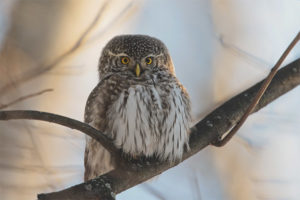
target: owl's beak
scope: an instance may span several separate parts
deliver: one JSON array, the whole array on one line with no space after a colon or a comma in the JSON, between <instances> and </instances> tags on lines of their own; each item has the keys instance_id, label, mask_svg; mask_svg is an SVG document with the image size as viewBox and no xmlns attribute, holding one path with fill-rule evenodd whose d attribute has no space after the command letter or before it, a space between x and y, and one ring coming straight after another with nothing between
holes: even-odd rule
<instances>
[{"instance_id":1,"label":"owl's beak","mask_svg":"<svg viewBox=\"0 0 300 200\"><path fill-rule=\"evenodd\" d=\"M136 76L139 77L141 72L141 69L139 64L137 64L135 70Z\"/></svg>"}]
</instances>

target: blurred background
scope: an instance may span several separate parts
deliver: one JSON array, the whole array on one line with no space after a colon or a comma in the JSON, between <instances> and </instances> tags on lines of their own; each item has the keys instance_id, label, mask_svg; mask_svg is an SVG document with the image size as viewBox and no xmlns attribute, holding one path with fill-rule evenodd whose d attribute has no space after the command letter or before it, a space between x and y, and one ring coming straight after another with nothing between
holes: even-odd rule
<instances>
[{"instance_id":1,"label":"blurred background","mask_svg":"<svg viewBox=\"0 0 300 200\"><path fill-rule=\"evenodd\" d=\"M8 110L13 109L28 109L51 112L82 120L86 98L98 81L97 64L101 50L108 40L118 34L147 34L161 39L167 46L173 58L177 75L191 96L194 122L198 121L219 104L265 77L300 28L300 0L186 0L88 0L0 0L0 108ZM300 108L300 88L298 87L250 117L237 136L223 148L208 147L196 155L174 168L164 173L154 180L137 186L117 195L117 199L136 199L155 200L159 199L224 200L295 200L300 198ZM0 121L0 200L35 200L37 193L56 191L83 181L83 162L85 139L82 133L58 125L38 121L16 120L16 121ZM47 89L54 89L12 105L7 104L17 99ZM298 44L286 60L286 64L300 57L300 44Z\"/></svg>"}]
</instances>

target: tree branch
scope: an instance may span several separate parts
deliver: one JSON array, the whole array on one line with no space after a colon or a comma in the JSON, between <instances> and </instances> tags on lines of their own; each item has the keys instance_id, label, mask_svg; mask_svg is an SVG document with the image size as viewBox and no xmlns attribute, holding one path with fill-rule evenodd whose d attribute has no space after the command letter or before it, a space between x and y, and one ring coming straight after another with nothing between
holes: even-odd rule
<instances>
[{"instance_id":1,"label":"tree branch","mask_svg":"<svg viewBox=\"0 0 300 200\"><path fill-rule=\"evenodd\" d=\"M74 119L50 113L37 111L23 110L15 110L11 111L0 111L0 120L4 120L25 119L38 120L50 122L58 124L74 129L78 130L86 134L95 139L103 145L108 151L114 155L119 154L119 150L115 147L111 139L110 140L107 136L100 132L98 130L87 124Z\"/></svg>"},{"instance_id":2,"label":"tree branch","mask_svg":"<svg viewBox=\"0 0 300 200\"><path fill-rule=\"evenodd\" d=\"M0 94L3 94L2 95L11 89L11 88L21 84L22 83L28 81L37 77L51 70L56 67L69 56L79 49L90 33L100 20L109 3L109 2L110 1L106 0L101 6L97 14L93 20L80 36L76 42L66 51L52 61L51 63L47 64L42 64L37 66L30 70L29 70L23 74L24 75L16 79L13 83L8 83L0 88Z\"/></svg>"},{"instance_id":3,"label":"tree branch","mask_svg":"<svg viewBox=\"0 0 300 200\"><path fill-rule=\"evenodd\" d=\"M17 99L10 102L6 104L0 104L0 109L3 109L18 103L20 102L28 99L34 97L41 95L44 93L53 91L53 89L44 89L44 90L37 92L33 93L23 96L22 96Z\"/></svg>"},{"instance_id":4,"label":"tree branch","mask_svg":"<svg viewBox=\"0 0 300 200\"><path fill-rule=\"evenodd\" d=\"M89 181L74 186L58 192L37 195L39 200L51 200L70 199L74 200L87 199L91 200L106 199L114 199L114 195L123 191L147 180L180 163L179 161L175 163L164 162L160 163L156 160L149 160L147 161L140 161L124 163L116 169ZM238 121L252 101L264 80L232 98L216 109L195 125L191 130L190 142L189 142L191 150L184 153L182 161L190 157L219 138L231 129L232 125ZM79 130L96 139L106 148L113 152L117 152L112 147L113 143L97 130L79 121L53 114L34 111L0 111L0 120L19 119L34 119L52 122L56 123ZM285 93L291 90L295 87L300 84L300 59L296 60L278 71L273 80L253 112L257 111Z\"/></svg>"}]
</instances>

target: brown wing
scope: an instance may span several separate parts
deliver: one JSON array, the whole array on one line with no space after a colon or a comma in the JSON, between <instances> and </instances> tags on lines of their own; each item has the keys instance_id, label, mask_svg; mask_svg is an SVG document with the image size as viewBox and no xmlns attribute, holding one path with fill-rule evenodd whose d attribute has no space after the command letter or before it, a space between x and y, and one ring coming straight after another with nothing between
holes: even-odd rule
<instances>
[{"instance_id":1,"label":"brown wing","mask_svg":"<svg viewBox=\"0 0 300 200\"><path fill-rule=\"evenodd\" d=\"M109 95L107 91L108 85L107 81L103 80L96 86L90 94L87 101L85 109L84 121L102 132L104 132L106 124L106 111L110 100ZM94 178L112 169L113 165L109 152L105 150L105 148L101 146L101 144L96 141L88 136L86 136L86 143L84 163L85 168L84 179L86 181L90 179Z\"/></svg>"}]
</instances>

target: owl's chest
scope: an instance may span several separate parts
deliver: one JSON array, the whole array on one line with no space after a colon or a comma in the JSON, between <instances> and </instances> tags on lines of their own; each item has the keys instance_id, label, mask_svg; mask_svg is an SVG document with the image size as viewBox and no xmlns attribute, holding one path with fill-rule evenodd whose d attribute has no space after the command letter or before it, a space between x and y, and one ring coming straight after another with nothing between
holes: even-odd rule
<instances>
[{"instance_id":1,"label":"owl's chest","mask_svg":"<svg viewBox=\"0 0 300 200\"><path fill-rule=\"evenodd\" d=\"M174 128L176 124L181 123L179 116L180 109L176 109L176 102L179 104L180 100L174 99L174 93L180 93L180 91L172 90L168 93L164 90L151 86L146 87L137 85L138 86L131 87L127 90L122 92L118 98L107 111L108 124L106 132L108 134L114 139L116 146L120 147L126 152L134 155L141 154L148 156L154 154L158 147L160 141L167 139L166 133Z\"/></svg>"},{"instance_id":2,"label":"owl's chest","mask_svg":"<svg viewBox=\"0 0 300 200\"><path fill-rule=\"evenodd\" d=\"M159 122L163 116L163 106L167 100L167 96L163 95L160 90L158 90L153 86L144 86L136 85L131 87L126 90L122 91L116 101L110 107L107 112L107 117L111 123L108 123L108 128L111 131L113 138L117 136L123 135L125 139L125 137L130 136L131 133L136 134L140 131L145 132L150 132L151 130L155 130L159 128ZM145 133L140 136L146 135L150 135L150 133Z\"/></svg>"}]
</instances>

